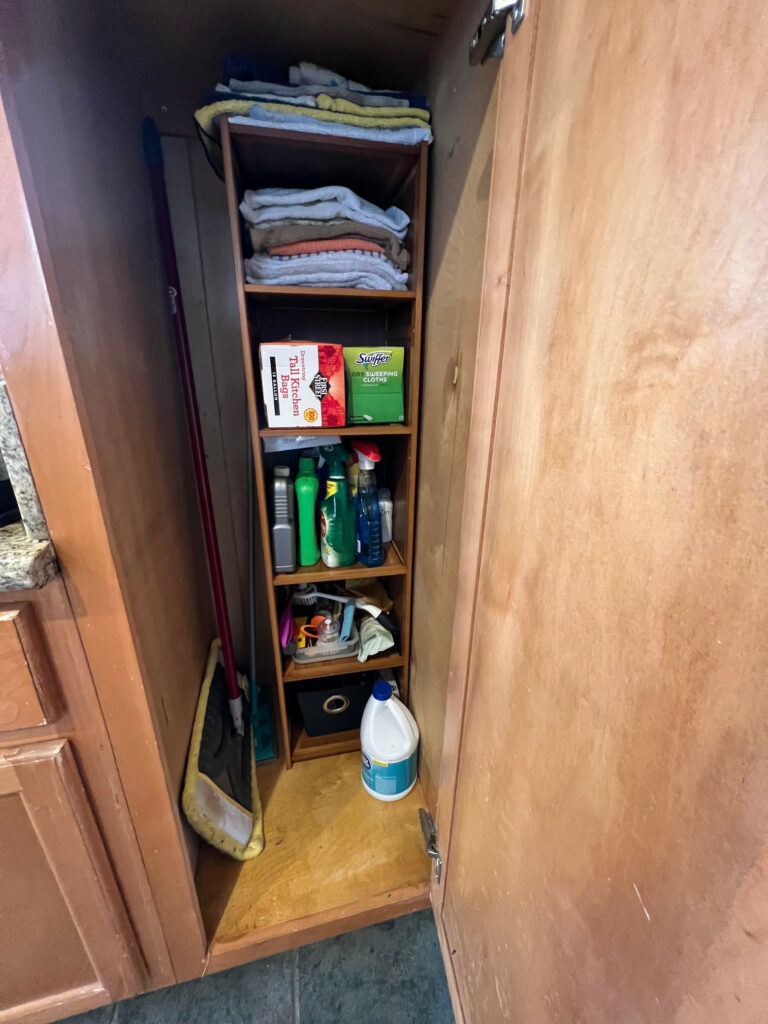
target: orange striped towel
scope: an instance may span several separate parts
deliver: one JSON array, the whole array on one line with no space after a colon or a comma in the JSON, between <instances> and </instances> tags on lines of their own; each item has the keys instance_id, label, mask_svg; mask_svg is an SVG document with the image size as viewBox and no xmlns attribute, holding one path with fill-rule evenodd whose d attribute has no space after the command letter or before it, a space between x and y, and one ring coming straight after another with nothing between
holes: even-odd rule
<instances>
[{"instance_id":1,"label":"orange striped towel","mask_svg":"<svg viewBox=\"0 0 768 1024\"><path fill-rule=\"evenodd\" d=\"M305 241L300 241L292 243L268 247L268 255L281 256L289 256L329 251L360 250L385 254L385 250L382 246L368 240L351 237L334 238Z\"/></svg>"}]
</instances>

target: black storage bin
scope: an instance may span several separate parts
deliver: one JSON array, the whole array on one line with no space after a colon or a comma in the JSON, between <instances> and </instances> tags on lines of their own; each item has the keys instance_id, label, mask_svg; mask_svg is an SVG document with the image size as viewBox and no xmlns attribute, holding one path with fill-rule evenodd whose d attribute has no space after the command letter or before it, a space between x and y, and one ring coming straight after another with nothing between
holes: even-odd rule
<instances>
[{"instance_id":1,"label":"black storage bin","mask_svg":"<svg viewBox=\"0 0 768 1024\"><path fill-rule=\"evenodd\" d=\"M295 690L301 714L308 736L313 737L351 730L359 728L365 706L371 694L373 683L376 677L373 673L366 673L359 676L340 676L332 688L328 688L328 680L314 684L308 684Z\"/></svg>"}]
</instances>

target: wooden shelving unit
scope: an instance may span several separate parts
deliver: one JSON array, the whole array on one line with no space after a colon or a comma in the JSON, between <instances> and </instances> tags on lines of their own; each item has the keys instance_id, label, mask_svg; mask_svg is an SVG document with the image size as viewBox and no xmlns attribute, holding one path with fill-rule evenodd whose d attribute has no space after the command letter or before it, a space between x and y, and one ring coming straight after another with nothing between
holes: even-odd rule
<instances>
[{"instance_id":1,"label":"wooden shelving unit","mask_svg":"<svg viewBox=\"0 0 768 1024\"><path fill-rule=\"evenodd\" d=\"M413 428L404 424L378 424L376 425L363 425L339 427L313 428L312 435L317 437L330 436L352 437L373 436L409 435L413 433ZM270 437L295 436L298 432L292 428L264 428L259 429L259 437Z\"/></svg>"},{"instance_id":2,"label":"wooden shelving unit","mask_svg":"<svg viewBox=\"0 0 768 1024\"><path fill-rule=\"evenodd\" d=\"M282 586L308 583L337 582L349 579L359 579L374 576L381 577L404 574L407 572L406 564L395 542L385 546L385 556L383 564L374 571L358 562L351 566L342 568L330 568L321 561L310 567L298 567L294 573L278 573L273 576L273 586Z\"/></svg>"},{"instance_id":3,"label":"wooden shelving unit","mask_svg":"<svg viewBox=\"0 0 768 1024\"><path fill-rule=\"evenodd\" d=\"M414 300L417 296L412 290L400 291L372 290L348 288L338 288L334 289L313 287L270 286L251 284L244 284L246 295L252 297L254 301L269 304L277 304L286 299L297 305L338 307L343 306L365 308L393 305Z\"/></svg>"},{"instance_id":4,"label":"wooden shelving unit","mask_svg":"<svg viewBox=\"0 0 768 1024\"><path fill-rule=\"evenodd\" d=\"M285 764L355 750L360 746L357 731L310 738L292 713L294 687L310 680L329 680L357 672L396 669L403 699L408 699L412 573L422 316L422 289L426 203L427 146L403 146L222 123L222 144L238 298L250 424L254 443L254 453L263 583L263 617L271 630L280 742ZM313 187L329 184L342 184L381 206L398 205L410 215L411 223L405 243L411 255L407 292L246 285L243 264L251 249L237 208L244 189L279 185ZM316 436L366 437L378 439L383 454L381 486L389 486L394 500L393 538L382 566L372 570L359 564L343 569L330 569L321 562L289 574L272 571L268 487L273 465L287 457L263 453L263 438L293 436L298 434ZM258 343L290 337L352 345L397 345L405 348L405 423L298 430L266 427L257 370ZM361 663L354 657L301 666L283 655L277 637L283 587L311 582L322 584L370 576L381 577L389 591L400 628L397 648Z\"/></svg>"},{"instance_id":5,"label":"wooden shelving unit","mask_svg":"<svg viewBox=\"0 0 768 1024\"><path fill-rule=\"evenodd\" d=\"M369 658L365 663L358 662L357 657L341 658L330 661L301 664L289 658L284 658L283 669L283 679L285 683L317 679L328 678L366 671L373 671L386 669L403 668L405 659L402 654L393 651Z\"/></svg>"},{"instance_id":6,"label":"wooden shelving unit","mask_svg":"<svg viewBox=\"0 0 768 1024\"><path fill-rule=\"evenodd\" d=\"M347 731L324 736L310 737L303 728L296 728L293 733L292 754L294 761L309 760L318 757L335 755L360 749L360 739L359 730Z\"/></svg>"}]
</instances>

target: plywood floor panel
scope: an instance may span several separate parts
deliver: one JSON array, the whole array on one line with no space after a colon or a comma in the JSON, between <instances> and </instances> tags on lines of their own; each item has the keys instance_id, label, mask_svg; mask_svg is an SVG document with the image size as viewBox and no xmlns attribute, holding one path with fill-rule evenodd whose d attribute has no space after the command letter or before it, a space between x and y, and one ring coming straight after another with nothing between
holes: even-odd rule
<instances>
[{"instance_id":1,"label":"plywood floor panel","mask_svg":"<svg viewBox=\"0 0 768 1024\"><path fill-rule=\"evenodd\" d=\"M198 886L204 915L209 921L214 913L219 914L227 882L237 875L213 941L226 944L263 930L367 901L407 887L428 886L431 861L426 858L417 809L425 804L419 784L402 800L388 804L375 800L364 791L360 779L360 753L354 752L297 764L288 772L278 763L259 769L259 783L264 812L266 847L260 856L240 866L209 849L204 852L198 874Z\"/></svg>"}]
</instances>

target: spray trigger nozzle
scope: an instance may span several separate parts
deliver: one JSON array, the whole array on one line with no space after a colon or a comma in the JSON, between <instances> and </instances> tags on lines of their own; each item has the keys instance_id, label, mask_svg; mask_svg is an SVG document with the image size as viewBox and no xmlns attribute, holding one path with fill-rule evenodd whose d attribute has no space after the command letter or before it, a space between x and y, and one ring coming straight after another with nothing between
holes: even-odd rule
<instances>
[{"instance_id":1,"label":"spray trigger nozzle","mask_svg":"<svg viewBox=\"0 0 768 1024\"><path fill-rule=\"evenodd\" d=\"M358 460L361 470L373 470L377 462L381 461L381 454L378 447L374 442L358 441L353 441L352 446L358 457Z\"/></svg>"}]
</instances>

